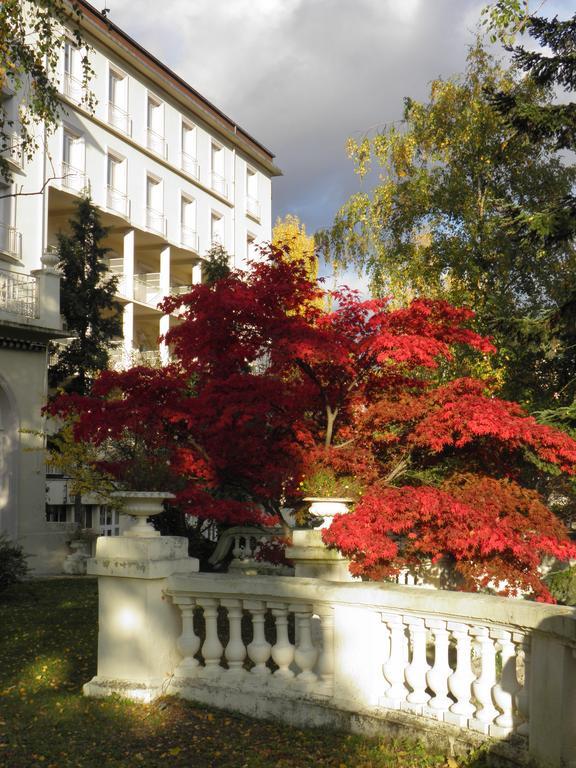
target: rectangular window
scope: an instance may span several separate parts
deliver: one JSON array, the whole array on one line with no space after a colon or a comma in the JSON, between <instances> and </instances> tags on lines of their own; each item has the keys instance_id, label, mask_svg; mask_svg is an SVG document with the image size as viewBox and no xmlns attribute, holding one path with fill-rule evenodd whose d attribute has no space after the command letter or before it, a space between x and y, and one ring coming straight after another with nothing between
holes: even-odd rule
<instances>
[{"instance_id":1,"label":"rectangular window","mask_svg":"<svg viewBox=\"0 0 576 768\"><path fill-rule=\"evenodd\" d=\"M84 90L82 86L82 53L74 43L70 40L66 40L64 44L64 95L76 103L81 103L84 94Z\"/></svg>"},{"instance_id":2,"label":"rectangular window","mask_svg":"<svg viewBox=\"0 0 576 768\"><path fill-rule=\"evenodd\" d=\"M246 213L253 218L259 221L260 219L260 206L258 194L258 177L256 171L249 167L248 166L246 173L246 188L245 192L246 196Z\"/></svg>"},{"instance_id":3,"label":"rectangular window","mask_svg":"<svg viewBox=\"0 0 576 768\"><path fill-rule=\"evenodd\" d=\"M220 245L224 246L224 221L223 216L215 212L212 212L211 217L211 241L212 245Z\"/></svg>"},{"instance_id":4,"label":"rectangular window","mask_svg":"<svg viewBox=\"0 0 576 768\"><path fill-rule=\"evenodd\" d=\"M225 177L225 156L223 147L213 142L211 146L211 186L213 190L227 198L227 185Z\"/></svg>"},{"instance_id":5,"label":"rectangular window","mask_svg":"<svg viewBox=\"0 0 576 768\"><path fill-rule=\"evenodd\" d=\"M87 186L87 182L85 172L85 147L83 137L76 134L65 128L63 131L62 162L61 176L62 184L65 188L78 192L83 191Z\"/></svg>"},{"instance_id":6,"label":"rectangular window","mask_svg":"<svg viewBox=\"0 0 576 768\"><path fill-rule=\"evenodd\" d=\"M108 122L113 126L127 135L131 135L131 122L128 112L128 79L126 75L118 70L110 68L109 72L108 91Z\"/></svg>"},{"instance_id":7,"label":"rectangular window","mask_svg":"<svg viewBox=\"0 0 576 768\"><path fill-rule=\"evenodd\" d=\"M159 234L165 235L166 227L163 209L163 192L161 180L153 176L148 175L146 179L146 218L147 228Z\"/></svg>"},{"instance_id":8,"label":"rectangular window","mask_svg":"<svg viewBox=\"0 0 576 768\"><path fill-rule=\"evenodd\" d=\"M106 536L119 536L120 530L119 512L117 510L113 510L106 507L101 507L99 515L100 531L101 535Z\"/></svg>"},{"instance_id":9,"label":"rectangular window","mask_svg":"<svg viewBox=\"0 0 576 768\"><path fill-rule=\"evenodd\" d=\"M197 144L196 129L194 125L183 120L181 134L181 168L192 177L198 179L199 177L199 166L197 160Z\"/></svg>"},{"instance_id":10,"label":"rectangular window","mask_svg":"<svg viewBox=\"0 0 576 768\"><path fill-rule=\"evenodd\" d=\"M125 217L129 217L129 201L126 193L127 185L126 159L109 152L107 156L107 207Z\"/></svg>"},{"instance_id":11,"label":"rectangular window","mask_svg":"<svg viewBox=\"0 0 576 768\"><path fill-rule=\"evenodd\" d=\"M147 101L147 148L164 158L167 158L167 147L164 135L164 104L150 94L149 93Z\"/></svg>"}]
</instances>

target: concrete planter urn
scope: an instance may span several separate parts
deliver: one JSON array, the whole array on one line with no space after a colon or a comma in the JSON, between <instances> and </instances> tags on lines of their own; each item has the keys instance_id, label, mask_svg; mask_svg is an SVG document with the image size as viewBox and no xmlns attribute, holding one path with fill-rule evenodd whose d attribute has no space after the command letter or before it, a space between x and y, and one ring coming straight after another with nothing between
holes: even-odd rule
<instances>
[{"instance_id":1,"label":"concrete planter urn","mask_svg":"<svg viewBox=\"0 0 576 768\"><path fill-rule=\"evenodd\" d=\"M354 498L344 497L307 497L303 500L309 503L309 513L311 517L322 521L316 530L328 528L332 523L334 517L338 514L346 514L349 510L349 505L355 502Z\"/></svg>"},{"instance_id":2,"label":"concrete planter urn","mask_svg":"<svg viewBox=\"0 0 576 768\"><path fill-rule=\"evenodd\" d=\"M133 491L124 490L113 492L112 496L122 501L122 507L119 513L130 516L133 520L133 524L125 534L130 537L141 538L160 537L160 532L155 530L151 524L147 522L147 518L160 514L163 510L163 501L174 498L174 494L166 491Z\"/></svg>"}]
</instances>

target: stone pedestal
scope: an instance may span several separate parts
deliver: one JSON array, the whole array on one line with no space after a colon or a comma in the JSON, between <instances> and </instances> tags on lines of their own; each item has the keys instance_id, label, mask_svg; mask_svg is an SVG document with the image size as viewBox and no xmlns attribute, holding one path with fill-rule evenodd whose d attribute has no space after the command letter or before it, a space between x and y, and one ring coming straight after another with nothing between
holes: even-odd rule
<instances>
[{"instance_id":1,"label":"stone pedestal","mask_svg":"<svg viewBox=\"0 0 576 768\"><path fill-rule=\"evenodd\" d=\"M294 562L295 571L294 576L299 577L319 578L334 581L354 581L359 580L348 572L349 561L336 550L328 549L321 539L321 530L293 530L292 545L286 549L286 556Z\"/></svg>"},{"instance_id":2,"label":"stone pedestal","mask_svg":"<svg viewBox=\"0 0 576 768\"><path fill-rule=\"evenodd\" d=\"M86 696L102 697L115 693L144 702L149 702L163 694L165 686L181 658L177 650L177 640L181 633L180 611L164 594L168 579L172 574L198 572L198 560L187 556L188 540L182 537L160 537L140 538L122 536L118 537L101 537L97 540L95 557L88 561L88 574L98 576L99 599L98 674L83 687Z\"/></svg>"}]
</instances>

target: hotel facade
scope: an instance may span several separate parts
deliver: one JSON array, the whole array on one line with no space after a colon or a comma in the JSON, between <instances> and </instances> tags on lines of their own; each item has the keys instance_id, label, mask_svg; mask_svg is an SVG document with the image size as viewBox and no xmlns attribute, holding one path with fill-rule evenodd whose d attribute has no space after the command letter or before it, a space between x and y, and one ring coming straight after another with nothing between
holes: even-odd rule
<instances>
[{"instance_id":1,"label":"hotel facade","mask_svg":"<svg viewBox=\"0 0 576 768\"><path fill-rule=\"evenodd\" d=\"M79 49L72 33L62 28L64 43L57 77L61 92L62 111L60 127L44 139L44 149L27 163L19 156L17 133L9 153L15 183L0 187L0 527L33 555L29 564L37 571L60 571L65 541L70 535L72 502L65 478L48 478L48 508L42 451L36 451L43 427L40 411L46 396L47 341L64 337L58 309L58 275L54 267L58 232L66 232L79 196L89 193L109 234L103 244L109 249L109 270L118 277L118 298L123 308L123 334L112 350L112 365L122 368L135 362L166 363L170 352L157 341L179 319L161 313L156 307L164 296L184 291L202 279L202 258L215 242L225 246L233 266L244 266L258 243L271 239L271 181L279 172L272 153L89 4L81 0L81 27L86 49ZM94 73L88 87L95 106L88 107L82 81L82 57L87 54ZM104 533L117 533L117 521L89 516L88 524ZM7 89L3 96L6 113L17 119L18 97ZM30 194L9 196L15 190Z\"/></svg>"}]
</instances>

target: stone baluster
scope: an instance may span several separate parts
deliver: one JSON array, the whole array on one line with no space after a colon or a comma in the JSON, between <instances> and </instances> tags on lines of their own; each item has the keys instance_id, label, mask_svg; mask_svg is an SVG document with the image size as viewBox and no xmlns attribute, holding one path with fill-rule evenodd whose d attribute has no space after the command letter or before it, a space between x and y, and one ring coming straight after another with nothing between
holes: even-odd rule
<instances>
[{"instance_id":1,"label":"stone baluster","mask_svg":"<svg viewBox=\"0 0 576 768\"><path fill-rule=\"evenodd\" d=\"M405 621L409 628L410 642L412 653L411 661L406 668L405 673L406 681L412 690L407 697L407 701L412 704L421 705L426 704L430 697L426 690L427 685L426 674L430 668L427 663L426 654L426 636L427 632L423 619L410 616L406 616Z\"/></svg>"},{"instance_id":2,"label":"stone baluster","mask_svg":"<svg viewBox=\"0 0 576 768\"><path fill-rule=\"evenodd\" d=\"M244 555L246 559L253 559L254 555L255 543L256 539L252 536L246 536L245 543L245 555Z\"/></svg>"},{"instance_id":3,"label":"stone baluster","mask_svg":"<svg viewBox=\"0 0 576 768\"><path fill-rule=\"evenodd\" d=\"M227 609L229 625L229 641L225 649L225 656L230 673L237 677L241 677L245 675L245 671L243 665L246 655L246 649L241 635L242 605L240 600L234 599L221 599L221 605Z\"/></svg>"},{"instance_id":4,"label":"stone baluster","mask_svg":"<svg viewBox=\"0 0 576 768\"><path fill-rule=\"evenodd\" d=\"M290 606L290 610L295 612L297 644L295 650L294 661L301 671L296 677L300 682L312 683L317 681L317 675L312 671L315 665L318 657L318 649L313 645L311 630L312 610L311 606L298 604L299 605Z\"/></svg>"},{"instance_id":5,"label":"stone baluster","mask_svg":"<svg viewBox=\"0 0 576 768\"><path fill-rule=\"evenodd\" d=\"M317 667L317 671L324 686L331 690L333 685L334 675L334 610L332 606L326 605L316 606L316 612L320 619L321 647Z\"/></svg>"},{"instance_id":6,"label":"stone baluster","mask_svg":"<svg viewBox=\"0 0 576 768\"><path fill-rule=\"evenodd\" d=\"M232 553L234 559L242 559L243 549L241 545L241 538L239 535L235 535L233 539L233 549Z\"/></svg>"},{"instance_id":7,"label":"stone baluster","mask_svg":"<svg viewBox=\"0 0 576 768\"><path fill-rule=\"evenodd\" d=\"M202 654L205 664L205 668L203 674L212 676L218 674L222 671L220 665L223 648L218 636L217 620L218 608L218 599L201 597L197 599L198 604L203 608L204 614L206 635L202 648Z\"/></svg>"},{"instance_id":8,"label":"stone baluster","mask_svg":"<svg viewBox=\"0 0 576 768\"><path fill-rule=\"evenodd\" d=\"M471 632L475 639L474 646L477 650L480 658L481 668L481 673L472 684L472 690L476 701L478 705L474 717L470 723L470 727L488 735L490 726L499 713L493 702L493 690L496 683L496 651L494 639L490 637L488 629L484 627L472 627Z\"/></svg>"},{"instance_id":9,"label":"stone baluster","mask_svg":"<svg viewBox=\"0 0 576 768\"><path fill-rule=\"evenodd\" d=\"M294 672L289 668L293 661L295 651L294 646L290 643L288 635L288 606L281 603L267 603L275 620L276 632L276 642L272 647L271 654L273 661L277 664L278 669L274 674L274 678L281 678L290 679L294 677Z\"/></svg>"},{"instance_id":10,"label":"stone baluster","mask_svg":"<svg viewBox=\"0 0 576 768\"><path fill-rule=\"evenodd\" d=\"M516 650L512 638L511 632L504 630L493 630L492 634L497 640L497 646L501 655L502 669L500 679L495 685L493 694L496 705L501 711L495 721L495 725L490 730L491 735L502 736L512 732L514 725L513 713L515 697L519 689L516 668Z\"/></svg>"},{"instance_id":11,"label":"stone baluster","mask_svg":"<svg viewBox=\"0 0 576 768\"><path fill-rule=\"evenodd\" d=\"M384 706L399 709L402 703L406 698L408 692L404 683L408 647L404 624L400 615L394 614L382 614L382 619L387 625L390 632L390 651L388 659L383 666L384 677L390 686L382 702Z\"/></svg>"},{"instance_id":12,"label":"stone baluster","mask_svg":"<svg viewBox=\"0 0 576 768\"><path fill-rule=\"evenodd\" d=\"M432 667L427 673L427 682L434 695L429 701L428 706L434 716L442 720L442 713L448 711L453 702L448 695L448 680L452 672L449 662L449 633L446 628L447 621L439 619L429 619L426 623L434 635L434 663Z\"/></svg>"},{"instance_id":13,"label":"stone baluster","mask_svg":"<svg viewBox=\"0 0 576 768\"><path fill-rule=\"evenodd\" d=\"M466 726L468 718L475 712L475 706L471 703L472 683L476 678L471 667L471 640L468 625L454 622L449 622L447 626L452 633L456 643L456 668L448 680L449 688L456 701L451 707L445 718L449 722L461 726Z\"/></svg>"},{"instance_id":14,"label":"stone baluster","mask_svg":"<svg viewBox=\"0 0 576 768\"><path fill-rule=\"evenodd\" d=\"M529 697L530 686L531 643L529 635L525 635L521 637L521 651L520 651L524 669L524 680L522 686L516 695L516 706L519 717L521 721L517 731L520 735L529 736L530 695Z\"/></svg>"},{"instance_id":15,"label":"stone baluster","mask_svg":"<svg viewBox=\"0 0 576 768\"><path fill-rule=\"evenodd\" d=\"M173 600L179 607L182 617L182 632L177 642L177 648L184 658L175 671L176 678L186 678L194 676L197 674L199 663L195 656L200 647L200 638L194 633L193 618L193 614L195 606L195 600L190 597L178 597Z\"/></svg>"},{"instance_id":16,"label":"stone baluster","mask_svg":"<svg viewBox=\"0 0 576 768\"><path fill-rule=\"evenodd\" d=\"M271 670L265 665L271 654L271 645L266 641L264 627L265 620L266 606L263 601L256 601L244 600L244 608L250 611L252 619L253 631L253 640L247 647L249 657L255 665L250 672L255 675L265 675L270 674Z\"/></svg>"}]
</instances>

